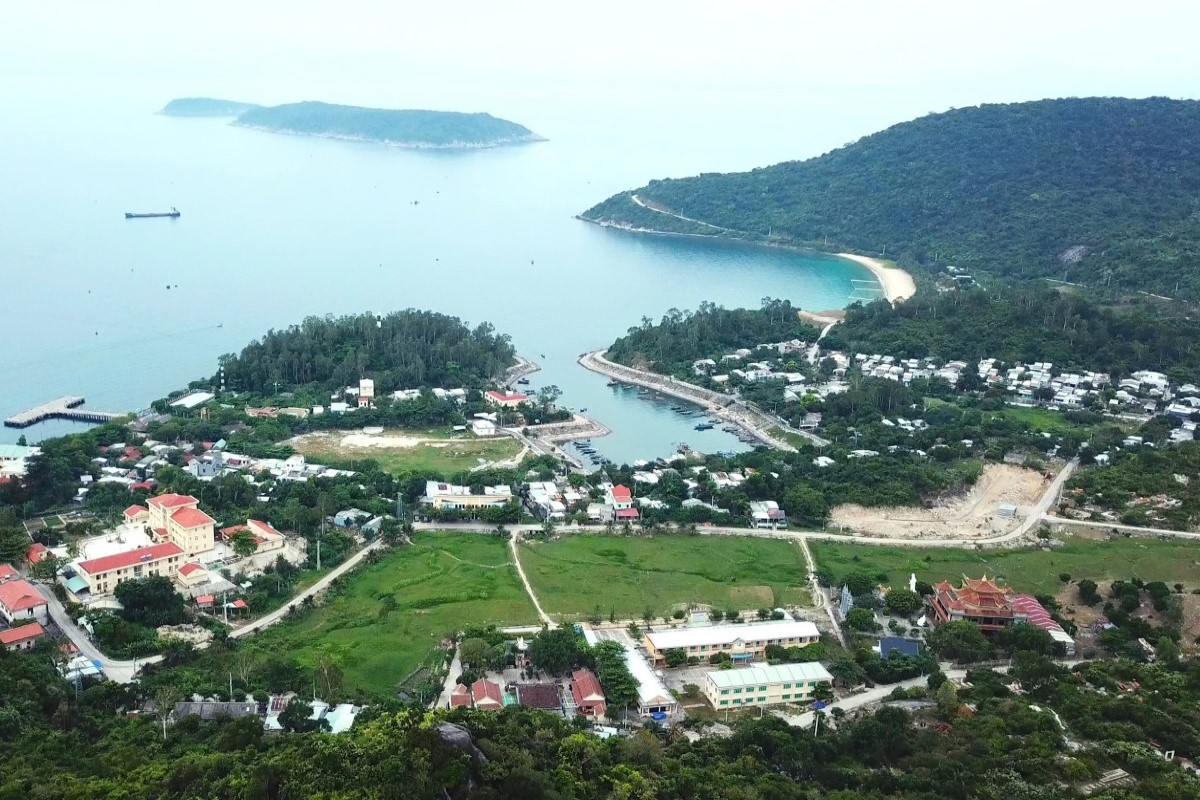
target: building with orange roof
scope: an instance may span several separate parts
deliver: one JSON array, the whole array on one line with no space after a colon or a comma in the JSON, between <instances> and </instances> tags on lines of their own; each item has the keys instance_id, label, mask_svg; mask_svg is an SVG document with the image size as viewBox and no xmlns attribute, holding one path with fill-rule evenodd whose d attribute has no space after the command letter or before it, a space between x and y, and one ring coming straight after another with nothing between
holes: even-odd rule
<instances>
[{"instance_id":1,"label":"building with orange roof","mask_svg":"<svg viewBox=\"0 0 1200 800\"><path fill-rule=\"evenodd\" d=\"M0 646L8 650L23 650L32 648L45 634L45 630L41 624L34 622L6 630L0 632Z\"/></svg>"},{"instance_id":2,"label":"building with orange roof","mask_svg":"<svg viewBox=\"0 0 1200 800\"><path fill-rule=\"evenodd\" d=\"M1028 614L1015 604L1016 594L1010 587L1001 586L985 575L979 579L971 579L964 576L962 584L957 587L944 581L935 585L932 601L935 624L963 620L973 622L986 633L992 633L1018 622L1028 622Z\"/></svg>"},{"instance_id":3,"label":"building with orange roof","mask_svg":"<svg viewBox=\"0 0 1200 800\"><path fill-rule=\"evenodd\" d=\"M471 692L474 708L489 710L499 710L503 708L503 693L500 685L484 678L479 678L471 687Z\"/></svg>"},{"instance_id":4,"label":"building with orange roof","mask_svg":"<svg viewBox=\"0 0 1200 800\"><path fill-rule=\"evenodd\" d=\"M147 507L138 504L134 504L125 509L123 513L124 522L132 524L147 523L149 516L149 511Z\"/></svg>"},{"instance_id":5,"label":"building with orange roof","mask_svg":"<svg viewBox=\"0 0 1200 800\"><path fill-rule=\"evenodd\" d=\"M606 713L606 698L597 678L591 670L585 669L579 669L573 673L570 686L577 713L583 716L595 719L604 717Z\"/></svg>"},{"instance_id":6,"label":"building with orange roof","mask_svg":"<svg viewBox=\"0 0 1200 800\"><path fill-rule=\"evenodd\" d=\"M26 557L30 564L37 564L45 558L50 551L43 543L34 543L27 552Z\"/></svg>"},{"instance_id":7,"label":"building with orange roof","mask_svg":"<svg viewBox=\"0 0 1200 800\"><path fill-rule=\"evenodd\" d=\"M12 579L19 578L19 574L13 566L9 564L0 564L0 583Z\"/></svg>"},{"instance_id":8,"label":"building with orange roof","mask_svg":"<svg viewBox=\"0 0 1200 800\"><path fill-rule=\"evenodd\" d=\"M222 528L220 532L222 540L227 541L233 536L244 531L250 533L257 547L256 555L283 549L286 542L286 536L265 522L252 519L248 519L245 525L235 525Z\"/></svg>"},{"instance_id":9,"label":"building with orange roof","mask_svg":"<svg viewBox=\"0 0 1200 800\"><path fill-rule=\"evenodd\" d=\"M87 583L88 589L93 596L107 594L115 590L116 586L123 581L138 579L161 575L172 579L177 570L185 561L186 555L182 548L173 542L162 542L156 544L81 562L77 566L77 572Z\"/></svg>"}]
</instances>

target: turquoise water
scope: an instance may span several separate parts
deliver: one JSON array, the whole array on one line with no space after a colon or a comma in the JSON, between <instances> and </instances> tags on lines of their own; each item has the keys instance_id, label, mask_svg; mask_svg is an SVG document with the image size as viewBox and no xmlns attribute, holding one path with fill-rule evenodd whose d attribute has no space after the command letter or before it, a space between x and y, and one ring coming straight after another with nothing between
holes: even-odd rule
<instances>
[{"instance_id":1,"label":"turquoise water","mask_svg":"<svg viewBox=\"0 0 1200 800\"><path fill-rule=\"evenodd\" d=\"M171 95L56 103L42 94L38 106L21 109L29 94L17 88L0 95L22 124L0 130L0 171L8 185L0 197L1 310L5 339L0 348L0 417L67 393L86 395L90 409L134 409L215 370L217 357L268 331L312 315L419 307L492 323L544 369L531 377L533 388L552 382L564 391L562 402L602 420L614 434L593 444L617 462L666 455L681 441L703 451L741 449L739 441L717 429L702 432L666 407L607 389L604 379L575 365L579 353L602 347L646 316L657 319L670 308L693 308L706 299L728 306L755 306L767 295L813 310L844 306L865 269L837 259L754 246L617 232L574 220L573 215L614 192L661 174L658 135L639 150L638 138L626 135L611 141L597 125L529 123L552 140L535 145L470 152L405 151L369 144L277 135L230 127L225 120L168 118L151 113ZM125 221L122 212L162 210L179 207L182 218ZM74 429L69 423L50 423L25 430L30 441ZM14 442L21 432L3 428L0 441Z\"/></svg>"}]
</instances>

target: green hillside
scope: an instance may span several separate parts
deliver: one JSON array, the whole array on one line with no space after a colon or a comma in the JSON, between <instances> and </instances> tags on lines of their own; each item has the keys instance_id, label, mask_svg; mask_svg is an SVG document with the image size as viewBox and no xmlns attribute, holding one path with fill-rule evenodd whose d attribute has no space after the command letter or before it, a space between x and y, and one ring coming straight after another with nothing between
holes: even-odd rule
<instances>
[{"instance_id":1,"label":"green hillside","mask_svg":"<svg viewBox=\"0 0 1200 800\"><path fill-rule=\"evenodd\" d=\"M277 132L366 140L413 147L457 148L486 147L537 141L542 139L524 126L484 113L467 113L420 110L392 110L339 105L311 101L267 107L254 108L239 116L234 124Z\"/></svg>"},{"instance_id":2,"label":"green hillside","mask_svg":"<svg viewBox=\"0 0 1200 800\"><path fill-rule=\"evenodd\" d=\"M235 117L251 109L258 108L255 104L205 97L179 98L171 100L159 113L170 116L213 117Z\"/></svg>"},{"instance_id":3,"label":"green hillside","mask_svg":"<svg viewBox=\"0 0 1200 800\"><path fill-rule=\"evenodd\" d=\"M596 222L690 233L717 233L717 229L681 220L632 202L634 194L645 204L756 238L872 253L882 252L906 265L952 265L1019 278L1049 277L1120 290L1145 291L1194 299L1200 296L1200 142L1200 102L1163 99L1082 98L963 108L903 123L816 158L731 174L707 174L684 179L652 181L648 186L614 196L580 216Z\"/></svg>"}]
</instances>

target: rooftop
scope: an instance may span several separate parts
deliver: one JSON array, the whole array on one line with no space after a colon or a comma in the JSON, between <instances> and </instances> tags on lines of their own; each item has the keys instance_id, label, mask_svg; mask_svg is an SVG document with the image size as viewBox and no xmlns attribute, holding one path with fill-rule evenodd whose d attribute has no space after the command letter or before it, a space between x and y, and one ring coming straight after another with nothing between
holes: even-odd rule
<instances>
[{"instance_id":1,"label":"rooftop","mask_svg":"<svg viewBox=\"0 0 1200 800\"><path fill-rule=\"evenodd\" d=\"M646 633L646 638L659 650L693 647L701 645L728 645L738 641L757 641L793 638L815 638L819 636L818 628L812 623L807 621L786 620L753 624L737 624L687 627Z\"/></svg>"},{"instance_id":2,"label":"rooftop","mask_svg":"<svg viewBox=\"0 0 1200 800\"><path fill-rule=\"evenodd\" d=\"M171 520L185 528L192 528L212 524L216 521L206 513L196 508L184 507L171 514Z\"/></svg>"},{"instance_id":3,"label":"rooftop","mask_svg":"<svg viewBox=\"0 0 1200 800\"><path fill-rule=\"evenodd\" d=\"M171 556L182 555L184 551L176 544L171 542L135 549L79 563L78 567L91 575L95 575L117 569L157 561Z\"/></svg>"},{"instance_id":4,"label":"rooftop","mask_svg":"<svg viewBox=\"0 0 1200 800\"><path fill-rule=\"evenodd\" d=\"M47 602L32 584L23 579L15 579L0 583L0 603L11 612L23 611L43 605Z\"/></svg>"},{"instance_id":5,"label":"rooftop","mask_svg":"<svg viewBox=\"0 0 1200 800\"><path fill-rule=\"evenodd\" d=\"M36 638L44 634L46 630L37 622L20 626L6 630L0 632L0 645L7 646Z\"/></svg>"},{"instance_id":6,"label":"rooftop","mask_svg":"<svg viewBox=\"0 0 1200 800\"><path fill-rule=\"evenodd\" d=\"M706 674L707 679L720 688L732 688L792 681L819 682L823 681L832 682L832 676L821 664L814 662L801 663L772 666L754 666L738 669L711 671Z\"/></svg>"},{"instance_id":7,"label":"rooftop","mask_svg":"<svg viewBox=\"0 0 1200 800\"><path fill-rule=\"evenodd\" d=\"M157 508L162 508L166 509L183 507L193 505L197 505L199 501L195 498L189 495L182 495L169 493L150 498L147 502L149 506Z\"/></svg>"}]
</instances>

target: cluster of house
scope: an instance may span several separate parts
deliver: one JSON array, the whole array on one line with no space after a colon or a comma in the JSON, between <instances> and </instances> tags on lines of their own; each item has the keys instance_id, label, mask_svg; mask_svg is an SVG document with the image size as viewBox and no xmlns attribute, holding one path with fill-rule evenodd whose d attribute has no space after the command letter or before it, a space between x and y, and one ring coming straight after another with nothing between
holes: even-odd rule
<instances>
[{"instance_id":1,"label":"cluster of house","mask_svg":"<svg viewBox=\"0 0 1200 800\"><path fill-rule=\"evenodd\" d=\"M0 633L0 647L9 650L22 650L32 648L46 633L43 625L48 619L48 603L33 584L21 577L14 567L8 564L0 564L0 613L4 626Z\"/></svg>"},{"instance_id":2,"label":"cluster of house","mask_svg":"<svg viewBox=\"0 0 1200 800\"><path fill-rule=\"evenodd\" d=\"M695 623L682 627L646 630L637 641L624 629L583 628L585 639L593 645L606 640L619 642L624 650L626 664L638 685L638 714L660 719L679 711L679 704L664 684L662 670L672 653L681 653L694 663L711 663L714 656L727 656L736 669L713 669L705 672L702 691L715 710L809 702L819 684L833 682L830 673L818 662L772 666L765 663L767 647L774 646L786 648L803 647L819 641L819 631L813 623L789 618L770 622L739 624L711 624L703 617Z\"/></svg>"},{"instance_id":3,"label":"cluster of house","mask_svg":"<svg viewBox=\"0 0 1200 800\"><path fill-rule=\"evenodd\" d=\"M123 581L159 576L173 580L180 592L197 599L235 588L212 570L212 564L236 561L230 542L239 537L246 537L256 548L251 558L265 555L269 560L283 553L287 537L266 522L250 519L245 524L222 528L218 537L213 518L199 508L199 501L190 495L164 494L150 498L145 506L134 504L124 510L122 524L112 530L78 544L79 555L71 558L64 547L30 553L30 561L38 561L49 551L67 563L59 572L62 583L75 600L89 603L110 595Z\"/></svg>"},{"instance_id":4,"label":"cluster of house","mask_svg":"<svg viewBox=\"0 0 1200 800\"><path fill-rule=\"evenodd\" d=\"M449 703L450 707L471 707L483 710L498 710L510 705L519 705L559 714L569 718L580 716L595 720L603 718L606 713L606 702L604 693L596 676L589 669L580 669L573 672L567 691L558 683L549 682L533 683L513 683L505 687L486 678L480 678L469 686L457 684L450 694Z\"/></svg>"},{"instance_id":5,"label":"cluster of house","mask_svg":"<svg viewBox=\"0 0 1200 800\"><path fill-rule=\"evenodd\" d=\"M248 696L244 701L227 701L195 695L189 700L176 702L170 718L176 722L190 716L196 716L206 721L222 718L233 718L258 717L262 722L265 730L270 733L282 732L283 728L278 718L297 695L293 693L274 695L262 701L257 701ZM308 719L313 722L325 722L329 733L337 734L349 731L363 707L348 703L333 705L315 698L308 702L312 710Z\"/></svg>"}]
</instances>

